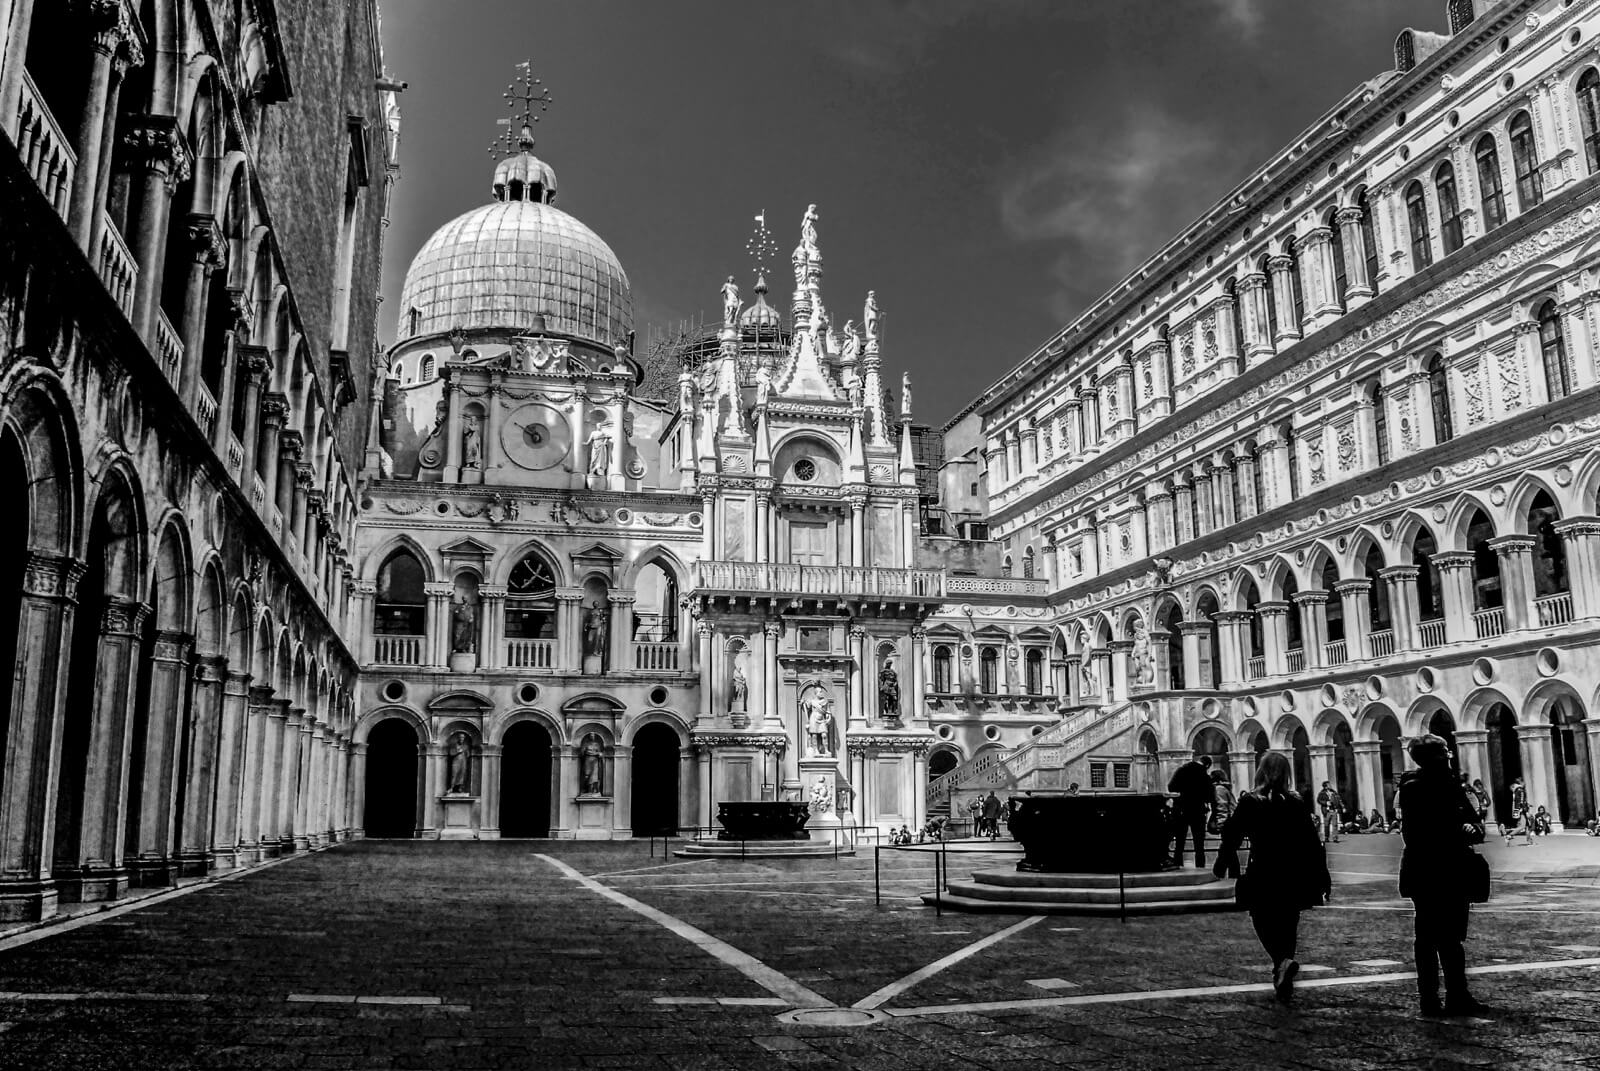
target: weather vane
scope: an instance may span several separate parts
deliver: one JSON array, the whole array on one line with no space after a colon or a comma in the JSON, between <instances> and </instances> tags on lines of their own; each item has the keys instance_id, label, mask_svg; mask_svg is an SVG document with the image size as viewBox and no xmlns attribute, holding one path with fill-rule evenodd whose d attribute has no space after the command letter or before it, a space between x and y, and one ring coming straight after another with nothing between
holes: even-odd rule
<instances>
[{"instance_id":1,"label":"weather vane","mask_svg":"<svg viewBox=\"0 0 1600 1071\"><path fill-rule=\"evenodd\" d=\"M520 150L531 150L533 143L532 129L553 100L547 87L543 86L542 81L531 74L531 59L515 64L521 75L508 86L502 95L513 115L496 120L497 124L505 128L504 132L488 150L491 156L509 156ZM520 104L522 113L516 114L515 110Z\"/></svg>"},{"instance_id":2,"label":"weather vane","mask_svg":"<svg viewBox=\"0 0 1600 1071\"><path fill-rule=\"evenodd\" d=\"M777 247L766 225L764 210L754 217L756 225L754 232L747 242L746 249L754 264L758 277L764 275L777 251Z\"/></svg>"}]
</instances>

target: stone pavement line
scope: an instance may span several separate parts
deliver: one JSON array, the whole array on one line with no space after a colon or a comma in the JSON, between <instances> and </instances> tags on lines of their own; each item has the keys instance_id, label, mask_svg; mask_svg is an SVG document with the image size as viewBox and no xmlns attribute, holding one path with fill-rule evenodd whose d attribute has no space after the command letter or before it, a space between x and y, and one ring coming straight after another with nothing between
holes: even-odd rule
<instances>
[{"instance_id":1,"label":"stone pavement line","mask_svg":"<svg viewBox=\"0 0 1600 1071\"><path fill-rule=\"evenodd\" d=\"M1046 916L1037 915L1030 917L969 944L903 977L884 986L853 1004L853 1008L860 1010L873 1010L933 975L985 949L1014 934L1043 921Z\"/></svg>"},{"instance_id":2,"label":"stone pavement line","mask_svg":"<svg viewBox=\"0 0 1600 1071\"><path fill-rule=\"evenodd\" d=\"M336 846L330 845L324 847L277 858L246 868L207 878L167 891L144 897L116 906L43 924L35 928L0 941L0 954L50 937L116 918L126 914L170 901L184 895L222 883L258 873L294 860L308 857Z\"/></svg>"},{"instance_id":3,"label":"stone pavement line","mask_svg":"<svg viewBox=\"0 0 1600 1071\"><path fill-rule=\"evenodd\" d=\"M1269 982L1159 990L1091 994L1063 997L965 1003L905 1008L883 1009L890 1017L911 1017L1015 1011L1085 1005L1120 1003L1271 992L1275 987ZM1600 967L1600 957L1524 963L1492 964L1468 968L1467 974L1516 973L1567 968ZM1300 979L1296 984L1297 989L1389 983L1416 979L1416 972L1393 972L1389 973L1326 978Z\"/></svg>"},{"instance_id":4,"label":"stone pavement line","mask_svg":"<svg viewBox=\"0 0 1600 1071\"><path fill-rule=\"evenodd\" d=\"M692 925L590 878L562 861L546 855L536 853L533 857L543 861L584 887L655 922L743 974L766 990L798 1007L834 1007L834 1002L796 982L746 953Z\"/></svg>"}]
</instances>

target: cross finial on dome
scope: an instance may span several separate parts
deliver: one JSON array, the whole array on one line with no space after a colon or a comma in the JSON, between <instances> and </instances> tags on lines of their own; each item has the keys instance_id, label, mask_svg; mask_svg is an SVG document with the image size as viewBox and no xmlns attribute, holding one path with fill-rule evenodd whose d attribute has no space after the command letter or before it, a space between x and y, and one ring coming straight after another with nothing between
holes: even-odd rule
<instances>
[{"instance_id":1,"label":"cross finial on dome","mask_svg":"<svg viewBox=\"0 0 1600 1071\"><path fill-rule=\"evenodd\" d=\"M497 124L506 127L505 131L489 149L492 156L511 156L518 152L531 152L534 145L533 127L554 99L541 80L532 76L530 59L515 65L521 73L506 89L502 95L508 108L514 110L511 116L497 120ZM514 140L512 130L518 128L519 132ZM514 111L521 104L520 114Z\"/></svg>"},{"instance_id":2,"label":"cross finial on dome","mask_svg":"<svg viewBox=\"0 0 1600 1071\"><path fill-rule=\"evenodd\" d=\"M763 279L772 259L776 255L777 247L766 224L764 210L754 217L756 227L746 246L747 253L751 258L757 277Z\"/></svg>"}]
</instances>

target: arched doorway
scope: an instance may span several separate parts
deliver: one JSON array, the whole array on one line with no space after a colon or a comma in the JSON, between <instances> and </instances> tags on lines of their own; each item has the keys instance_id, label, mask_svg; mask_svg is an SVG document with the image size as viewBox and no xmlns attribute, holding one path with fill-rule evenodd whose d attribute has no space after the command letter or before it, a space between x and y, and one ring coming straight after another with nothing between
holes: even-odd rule
<instances>
[{"instance_id":1,"label":"arched doorway","mask_svg":"<svg viewBox=\"0 0 1600 1071\"><path fill-rule=\"evenodd\" d=\"M1211 770L1222 770L1228 776L1230 783L1237 783L1236 771L1230 769L1228 752L1230 744L1229 737L1221 730L1213 726L1208 726L1199 730L1194 739L1194 752L1196 756L1205 755L1211 758Z\"/></svg>"},{"instance_id":2,"label":"arched doorway","mask_svg":"<svg viewBox=\"0 0 1600 1071\"><path fill-rule=\"evenodd\" d=\"M634 737L632 756L632 783L631 788L632 824L634 836L654 836L674 833L678 830L679 782L679 736L669 725L652 723L641 727Z\"/></svg>"},{"instance_id":3,"label":"arched doorway","mask_svg":"<svg viewBox=\"0 0 1600 1071\"><path fill-rule=\"evenodd\" d=\"M1460 764L1456 738L1454 720L1446 710L1440 708L1427 721L1427 732L1440 737L1446 741L1449 750L1452 769L1459 771Z\"/></svg>"},{"instance_id":4,"label":"arched doorway","mask_svg":"<svg viewBox=\"0 0 1600 1071\"><path fill-rule=\"evenodd\" d=\"M537 722L523 721L510 726L503 739L501 789L501 834L503 838L549 837L551 822L552 743L548 731ZM634 819L636 828L642 817L636 806Z\"/></svg>"},{"instance_id":5,"label":"arched doorway","mask_svg":"<svg viewBox=\"0 0 1600 1071\"><path fill-rule=\"evenodd\" d=\"M1558 818L1564 825L1577 827L1596 817L1589 749L1581 710L1572 698L1565 697L1554 700L1548 714L1552 736L1552 755L1556 786L1555 790Z\"/></svg>"},{"instance_id":6,"label":"arched doorway","mask_svg":"<svg viewBox=\"0 0 1600 1071\"><path fill-rule=\"evenodd\" d=\"M1314 797L1315 793L1313 786L1313 773L1309 748L1309 736L1303 725L1297 723L1290 737L1291 758L1296 790L1304 797Z\"/></svg>"},{"instance_id":7,"label":"arched doorway","mask_svg":"<svg viewBox=\"0 0 1600 1071\"><path fill-rule=\"evenodd\" d=\"M1502 703L1495 703L1485 714L1485 726L1488 731L1487 743L1491 793L1496 821L1510 825L1513 821L1511 810L1511 783L1522 776L1521 749L1516 717L1509 707Z\"/></svg>"},{"instance_id":8,"label":"arched doorway","mask_svg":"<svg viewBox=\"0 0 1600 1071\"><path fill-rule=\"evenodd\" d=\"M1348 724L1341 720L1334 728L1330 736L1330 742L1333 748L1333 763L1334 783L1348 812L1360 807L1355 773L1356 767L1353 734Z\"/></svg>"},{"instance_id":9,"label":"arched doorway","mask_svg":"<svg viewBox=\"0 0 1600 1071\"><path fill-rule=\"evenodd\" d=\"M410 723L400 718L388 718L376 724L369 734L365 776L365 810L363 824L367 838L410 838L416 835L418 814L419 746L417 733Z\"/></svg>"},{"instance_id":10,"label":"arched doorway","mask_svg":"<svg viewBox=\"0 0 1600 1071\"><path fill-rule=\"evenodd\" d=\"M1215 689L1220 680L1218 661L1220 650L1216 617L1220 609L1215 594L1206 588L1196 602L1195 620L1206 622L1209 627L1202 635L1200 645L1198 680L1192 687Z\"/></svg>"},{"instance_id":11,"label":"arched doorway","mask_svg":"<svg viewBox=\"0 0 1600 1071\"><path fill-rule=\"evenodd\" d=\"M0 493L13 511L12 522L0 527L0 649L13 666L17 664L18 628L22 612L22 596L30 526L28 511L30 504L27 465L17 440L8 430L0 440ZM7 800L6 772L12 707L14 672L8 671L0 675L0 806ZM19 800L15 813L27 813Z\"/></svg>"},{"instance_id":12,"label":"arched doorway","mask_svg":"<svg viewBox=\"0 0 1600 1071\"><path fill-rule=\"evenodd\" d=\"M1394 804L1398 781L1405 768L1404 750L1400 725L1397 719L1391 714L1383 714L1375 724L1376 735L1381 745L1380 754L1380 765L1385 816L1392 819L1395 814Z\"/></svg>"},{"instance_id":13,"label":"arched doorway","mask_svg":"<svg viewBox=\"0 0 1600 1071\"><path fill-rule=\"evenodd\" d=\"M928 779L932 781L954 770L959 764L959 758L956 752L946 747L932 752L929 757L928 766Z\"/></svg>"}]
</instances>

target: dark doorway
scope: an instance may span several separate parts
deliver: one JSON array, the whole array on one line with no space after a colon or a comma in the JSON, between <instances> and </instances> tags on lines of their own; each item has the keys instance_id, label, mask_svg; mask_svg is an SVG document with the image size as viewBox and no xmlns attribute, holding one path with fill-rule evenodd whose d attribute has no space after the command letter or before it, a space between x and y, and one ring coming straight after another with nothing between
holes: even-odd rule
<instances>
[{"instance_id":1,"label":"dark doorway","mask_svg":"<svg viewBox=\"0 0 1600 1071\"><path fill-rule=\"evenodd\" d=\"M26 465L16 440L8 431L0 440L0 493L13 511L13 521L0 528L0 650L6 659L7 670L0 676L0 805L6 800L6 760L13 699L12 688L17 661L18 631L22 608L24 569L27 561L29 522L29 492ZM26 814L25 806L13 813Z\"/></svg>"},{"instance_id":2,"label":"dark doorway","mask_svg":"<svg viewBox=\"0 0 1600 1071\"><path fill-rule=\"evenodd\" d=\"M1428 732L1445 740L1449 750L1451 767L1459 773L1460 769L1459 757L1453 718L1447 711L1442 709L1435 712L1428 721Z\"/></svg>"},{"instance_id":3,"label":"dark doorway","mask_svg":"<svg viewBox=\"0 0 1600 1071\"><path fill-rule=\"evenodd\" d=\"M1291 758L1296 790L1304 797L1313 797L1313 774L1309 746L1309 737L1303 726L1296 725L1291 737Z\"/></svg>"},{"instance_id":4,"label":"dark doorway","mask_svg":"<svg viewBox=\"0 0 1600 1071\"><path fill-rule=\"evenodd\" d=\"M1488 710L1485 720L1489 759L1490 785L1496 821L1509 825L1513 825L1511 782L1523 776L1519 735L1515 716L1507 705L1497 703Z\"/></svg>"},{"instance_id":5,"label":"dark doorway","mask_svg":"<svg viewBox=\"0 0 1600 1071\"><path fill-rule=\"evenodd\" d=\"M1330 742L1334 749L1333 760L1334 783L1340 795L1347 813L1359 810L1361 802L1358 792L1353 734L1348 724L1341 721L1334 728L1330 736Z\"/></svg>"},{"instance_id":6,"label":"dark doorway","mask_svg":"<svg viewBox=\"0 0 1600 1071\"><path fill-rule=\"evenodd\" d=\"M635 836L651 836L675 833L678 827L679 765L679 745L677 733L667 725L655 723L643 726L634 737L631 796L633 832Z\"/></svg>"},{"instance_id":7,"label":"dark doorway","mask_svg":"<svg viewBox=\"0 0 1600 1071\"><path fill-rule=\"evenodd\" d=\"M412 838L417 833L418 761L418 739L414 728L402 718L390 718L378 723L369 734L365 781L365 804L364 827L367 838Z\"/></svg>"},{"instance_id":8,"label":"dark doorway","mask_svg":"<svg viewBox=\"0 0 1600 1071\"><path fill-rule=\"evenodd\" d=\"M931 782L955 769L959 764L959 758L955 752L948 750L934 751L930 756L928 766L928 777Z\"/></svg>"},{"instance_id":9,"label":"dark doorway","mask_svg":"<svg viewBox=\"0 0 1600 1071\"><path fill-rule=\"evenodd\" d=\"M549 837L551 810L552 747L549 733L537 722L523 721L510 726L503 739L501 787L501 836L507 838Z\"/></svg>"}]
</instances>

